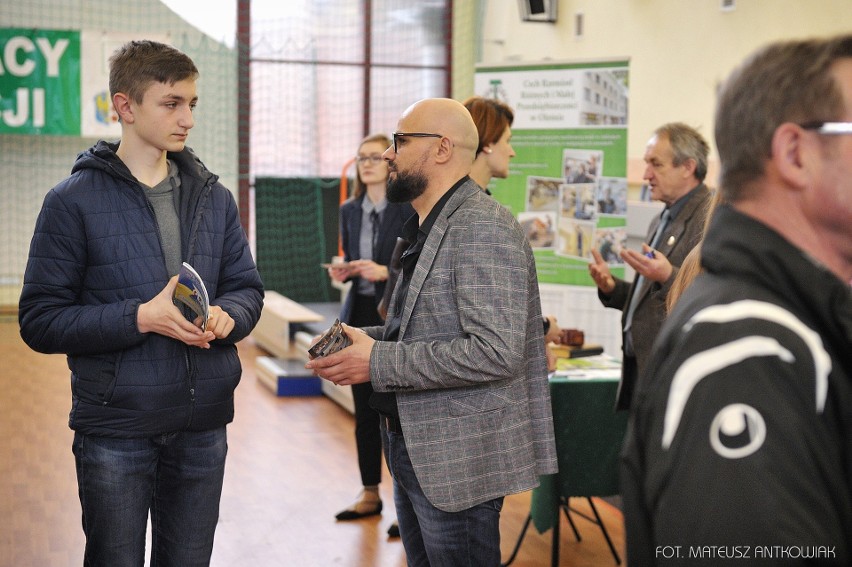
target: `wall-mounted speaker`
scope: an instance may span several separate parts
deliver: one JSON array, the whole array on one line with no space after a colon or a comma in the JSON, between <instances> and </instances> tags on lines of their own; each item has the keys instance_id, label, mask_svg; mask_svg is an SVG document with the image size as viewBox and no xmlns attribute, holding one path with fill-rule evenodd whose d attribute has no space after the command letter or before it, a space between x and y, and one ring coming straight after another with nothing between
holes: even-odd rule
<instances>
[{"instance_id":1,"label":"wall-mounted speaker","mask_svg":"<svg viewBox=\"0 0 852 567\"><path fill-rule=\"evenodd\" d=\"M530 15L540 14L545 14L544 0L528 0Z\"/></svg>"},{"instance_id":2,"label":"wall-mounted speaker","mask_svg":"<svg viewBox=\"0 0 852 567\"><path fill-rule=\"evenodd\" d=\"M519 0L519 10L522 21L529 22L536 22L555 23L557 20L557 8L558 0Z\"/></svg>"}]
</instances>

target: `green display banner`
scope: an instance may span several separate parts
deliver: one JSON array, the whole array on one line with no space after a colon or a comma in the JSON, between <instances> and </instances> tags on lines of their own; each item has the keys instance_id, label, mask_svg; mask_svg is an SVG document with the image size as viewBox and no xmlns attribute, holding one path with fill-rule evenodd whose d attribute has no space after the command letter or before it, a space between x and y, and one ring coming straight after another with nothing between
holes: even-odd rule
<instances>
[{"instance_id":1,"label":"green display banner","mask_svg":"<svg viewBox=\"0 0 852 567\"><path fill-rule=\"evenodd\" d=\"M514 212L525 231L535 254L540 283L594 286L588 270L592 250L599 251L615 275L622 276L625 268L618 252L626 244L627 170L627 137L629 78L627 60L574 64L541 64L483 67L476 69L475 84L476 94L505 101L514 111L511 143L516 153L506 179L493 179L489 187L494 197Z\"/></svg>"},{"instance_id":2,"label":"green display banner","mask_svg":"<svg viewBox=\"0 0 852 567\"><path fill-rule=\"evenodd\" d=\"M74 31L5 28L0 28L0 134L21 134L80 135L81 113L81 51L80 32Z\"/></svg>"}]
</instances>

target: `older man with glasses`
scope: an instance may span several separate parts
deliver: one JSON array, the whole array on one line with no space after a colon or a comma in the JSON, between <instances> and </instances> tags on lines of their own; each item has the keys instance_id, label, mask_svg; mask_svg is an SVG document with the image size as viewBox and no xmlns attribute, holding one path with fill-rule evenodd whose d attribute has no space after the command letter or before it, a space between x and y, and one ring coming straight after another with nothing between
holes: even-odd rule
<instances>
[{"instance_id":1,"label":"older man with glasses","mask_svg":"<svg viewBox=\"0 0 852 567\"><path fill-rule=\"evenodd\" d=\"M468 177L478 144L478 134L468 110L455 100L427 99L410 106L401 117L391 147L383 154L391 169L387 200L411 202L417 214L403 227L404 238L411 243L402 256L402 269L384 326L357 330L346 327L353 346L307 364L319 375L340 385L370 381L375 391L371 402L383 417L386 458L394 481L395 503L409 566L495 566L500 564L499 518L504 496L534 488L540 475L556 472L556 458L535 260L521 228L508 210L488 196Z\"/></svg>"}]
</instances>

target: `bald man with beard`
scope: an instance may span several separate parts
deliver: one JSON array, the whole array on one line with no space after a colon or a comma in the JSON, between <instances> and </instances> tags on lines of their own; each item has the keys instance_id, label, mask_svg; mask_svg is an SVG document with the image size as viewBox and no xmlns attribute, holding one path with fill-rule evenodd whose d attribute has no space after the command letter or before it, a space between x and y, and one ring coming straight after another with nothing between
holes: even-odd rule
<instances>
[{"instance_id":1,"label":"bald man with beard","mask_svg":"<svg viewBox=\"0 0 852 567\"><path fill-rule=\"evenodd\" d=\"M387 197L391 202L410 202L416 213L403 228L403 236L410 244L402 257L403 266L384 325L362 329L344 327L353 345L327 357L315 359L306 365L318 375L339 385L371 381L375 391L371 402L381 415L385 454L394 483L395 502L409 566L495 566L500 564L499 518L504 496L537 487L539 476L556 472L557 466L535 260L520 225L507 209L485 194L468 176L478 147L478 132L466 107L451 99L425 99L410 106L401 117L390 148L383 154L391 169Z\"/></svg>"}]
</instances>

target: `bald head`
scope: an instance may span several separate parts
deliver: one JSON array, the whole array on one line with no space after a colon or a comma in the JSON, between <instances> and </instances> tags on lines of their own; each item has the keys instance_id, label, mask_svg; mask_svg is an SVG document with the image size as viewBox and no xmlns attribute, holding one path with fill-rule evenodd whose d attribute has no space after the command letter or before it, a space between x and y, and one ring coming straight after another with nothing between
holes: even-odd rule
<instances>
[{"instance_id":1,"label":"bald head","mask_svg":"<svg viewBox=\"0 0 852 567\"><path fill-rule=\"evenodd\" d=\"M385 151L384 157L389 163L389 179L387 197L390 202L410 202L423 222L436 201L461 179L470 174L478 145L478 131L467 108L457 101L445 97L419 100L403 112L394 135L394 144Z\"/></svg>"},{"instance_id":2,"label":"bald head","mask_svg":"<svg viewBox=\"0 0 852 567\"><path fill-rule=\"evenodd\" d=\"M399 130L405 132L425 132L438 133L449 139L452 143L453 149L453 161L458 161L459 165L466 164L468 173L470 166L474 160L479 141L477 128L468 110L458 101L446 98L431 98L418 101L405 110L399 122Z\"/></svg>"}]
</instances>

